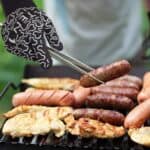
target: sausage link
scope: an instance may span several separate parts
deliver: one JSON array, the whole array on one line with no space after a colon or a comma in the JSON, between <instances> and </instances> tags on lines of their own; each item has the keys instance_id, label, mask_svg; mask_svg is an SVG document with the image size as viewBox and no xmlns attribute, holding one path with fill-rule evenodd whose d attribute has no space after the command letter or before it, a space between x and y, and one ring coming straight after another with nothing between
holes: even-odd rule
<instances>
[{"instance_id":1,"label":"sausage link","mask_svg":"<svg viewBox=\"0 0 150 150\"><path fill-rule=\"evenodd\" d=\"M138 94L138 91L135 89L129 88L117 87L113 87L105 85L101 85L99 86L93 87L91 88L91 92L92 94L99 93L106 93L118 95L124 96L128 97L132 99L136 99Z\"/></svg>"},{"instance_id":2,"label":"sausage link","mask_svg":"<svg viewBox=\"0 0 150 150\"><path fill-rule=\"evenodd\" d=\"M37 105L54 106L70 106L74 105L75 98L73 94L72 93L68 91L58 90L36 90L32 91L26 92L21 92L14 95L12 100L13 106L26 105Z\"/></svg>"},{"instance_id":3,"label":"sausage link","mask_svg":"<svg viewBox=\"0 0 150 150\"><path fill-rule=\"evenodd\" d=\"M88 118L98 120L104 122L109 123L113 125L123 125L124 120L125 118L123 114L116 111L107 110L101 109L93 109L87 108L85 109L75 109L73 113L75 118L75 119L84 118Z\"/></svg>"},{"instance_id":4,"label":"sausage link","mask_svg":"<svg viewBox=\"0 0 150 150\"><path fill-rule=\"evenodd\" d=\"M137 106L132 110L130 111L128 115L127 115L125 119L124 126L127 128L139 128L143 125L146 120L150 119L150 99L147 100Z\"/></svg>"},{"instance_id":5,"label":"sausage link","mask_svg":"<svg viewBox=\"0 0 150 150\"><path fill-rule=\"evenodd\" d=\"M105 82L119 77L126 74L130 71L131 67L131 66L128 61L124 60L120 60L122 61L118 61L113 63L112 64L101 67L94 70L89 73L90 74ZM85 87L89 87L98 85L100 83L94 80L89 76L87 75L85 75L80 78L80 84Z\"/></svg>"},{"instance_id":6,"label":"sausage link","mask_svg":"<svg viewBox=\"0 0 150 150\"><path fill-rule=\"evenodd\" d=\"M139 94L138 97L138 102L140 103L150 98L150 72L146 72L144 75L143 81L143 85L142 89Z\"/></svg>"},{"instance_id":7,"label":"sausage link","mask_svg":"<svg viewBox=\"0 0 150 150\"><path fill-rule=\"evenodd\" d=\"M142 79L136 76L130 75L125 75L117 79L119 80L123 80L137 84L139 87L142 87Z\"/></svg>"},{"instance_id":8,"label":"sausage link","mask_svg":"<svg viewBox=\"0 0 150 150\"><path fill-rule=\"evenodd\" d=\"M150 72L146 72L144 75L143 80L143 87L146 88L150 87Z\"/></svg>"},{"instance_id":9,"label":"sausage link","mask_svg":"<svg viewBox=\"0 0 150 150\"><path fill-rule=\"evenodd\" d=\"M111 94L105 93L98 93L87 97L86 105L92 107L106 108L117 109L129 110L133 108L134 107L134 103L130 98L123 96Z\"/></svg>"},{"instance_id":10,"label":"sausage link","mask_svg":"<svg viewBox=\"0 0 150 150\"><path fill-rule=\"evenodd\" d=\"M105 85L114 87L123 88L131 88L139 91L141 87L142 86L138 84L127 80L115 79L116 80L112 80L110 81L105 83Z\"/></svg>"}]
</instances>

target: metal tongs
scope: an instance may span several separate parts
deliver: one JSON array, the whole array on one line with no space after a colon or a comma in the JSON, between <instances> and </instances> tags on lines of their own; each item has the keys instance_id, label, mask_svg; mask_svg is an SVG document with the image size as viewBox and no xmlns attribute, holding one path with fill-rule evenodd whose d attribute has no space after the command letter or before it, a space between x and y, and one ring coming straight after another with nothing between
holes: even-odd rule
<instances>
[{"instance_id":1,"label":"metal tongs","mask_svg":"<svg viewBox=\"0 0 150 150\"><path fill-rule=\"evenodd\" d=\"M46 47L47 51L49 51L50 55L59 61L69 66L75 70L81 73L82 74L88 75L90 77L94 80L100 83L104 83L104 82L98 79L98 78L91 74L89 74L89 72L94 70L95 69L91 67L86 64L85 64L77 59L73 57L58 51L52 48L48 47Z\"/></svg>"}]
</instances>

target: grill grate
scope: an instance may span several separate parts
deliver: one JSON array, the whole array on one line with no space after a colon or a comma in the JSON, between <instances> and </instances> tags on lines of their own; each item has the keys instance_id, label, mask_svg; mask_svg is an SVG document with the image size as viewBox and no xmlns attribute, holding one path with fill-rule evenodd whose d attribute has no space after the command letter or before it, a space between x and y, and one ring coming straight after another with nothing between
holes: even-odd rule
<instances>
[{"instance_id":1,"label":"grill grate","mask_svg":"<svg viewBox=\"0 0 150 150\"><path fill-rule=\"evenodd\" d=\"M1 136L0 139L0 146L5 144L7 148L8 144L9 145L15 146L15 149L3 149L6 150L20 150L18 149L17 149L19 144L20 145L23 146L25 150L26 150L25 147L27 148L27 146L30 147L36 146L36 150L38 150L43 147L46 150L52 149L56 150L58 149L71 150L75 150L79 149L86 150L148 150L148 148L142 146L132 142L127 135L121 138L113 139L106 139L88 138L83 138L71 135L66 133L63 137L59 138L56 138L53 134L49 133L51 134L44 136L35 136L28 138L25 137L17 138L12 139L11 137L7 136Z\"/></svg>"}]
</instances>

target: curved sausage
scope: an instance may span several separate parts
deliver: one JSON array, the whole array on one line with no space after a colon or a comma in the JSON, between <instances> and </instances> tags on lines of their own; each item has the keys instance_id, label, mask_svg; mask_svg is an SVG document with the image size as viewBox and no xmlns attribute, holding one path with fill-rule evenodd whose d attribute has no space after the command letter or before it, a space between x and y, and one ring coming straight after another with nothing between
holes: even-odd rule
<instances>
[{"instance_id":1,"label":"curved sausage","mask_svg":"<svg viewBox=\"0 0 150 150\"><path fill-rule=\"evenodd\" d=\"M144 123L144 122L150 118L150 99L146 100L148 101L145 101L137 106L132 110L131 110L127 116L126 116L124 124L125 128L140 128Z\"/></svg>"},{"instance_id":2,"label":"curved sausage","mask_svg":"<svg viewBox=\"0 0 150 150\"><path fill-rule=\"evenodd\" d=\"M150 98L150 72L148 72L144 74L143 83L143 87L138 96L138 98L137 98L139 103L140 103Z\"/></svg>"},{"instance_id":3,"label":"curved sausage","mask_svg":"<svg viewBox=\"0 0 150 150\"><path fill-rule=\"evenodd\" d=\"M73 116L74 114L75 119L84 118L88 118L93 119L104 122L109 123L113 125L123 125L124 119L125 119L124 115L116 111L107 110L101 109L93 109L88 108L84 109L75 109L73 112Z\"/></svg>"},{"instance_id":4,"label":"curved sausage","mask_svg":"<svg viewBox=\"0 0 150 150\"><path fill-rule=\"evenodd\" d=\"M109 65L104 66L96 69L90 72L89 74L91 74L96 77L100 80L101 80L105 82L119 77L126 74L130 71L131 67L131 66L128 61L124 60L120 60L122 61L118 61L113 63ZM89 87L98 85L100 83L94 80L90 77L87 75L85 75L80 78L80 84L85 87Z\"/></svg>"},{"instance_id":5,"label":"curved sausage","mask_svg":"<svg viewBox=\"0 0 150 150\"><path fill-rule=\"evenodd\" d=\"M143 88L140 92L137 97L138 103L144 102L146 100L150 98L150 87L146 88Z\"/></svg>"},{"instance_id":6,"label":"curved sausage","mask_svg":"<svg viewBox=\"0 0 150 150\"><path fill-rule=\"evenodd\" d=\"M107 93L111 94L120 95L128 97L132 99L136 99L138 94L138 91L136 89L130 88L117 87L113 87L105 85L101 85L99 86L93 87L91 88L91 92L92 94L99 93Z\"/></svg>"},{"instance_id":7,"label":"curved sausage","mask_svg":"<svg viewBox=\"0 0 150 150\"><path fill-rule=\"evenodd\" d=\"M18 93L14 95L12 100L13 106L24 105L37 105L54 106L72 106L74 103L75 99L74 95L70 92L69 91L57 90L33 90L35 91L31 91Z\"/></svg>"},{"instance_id":8,"label":"curved sausage","mask_svg":"<svg viewBox=\"0 0 150 150\"><path fill-rule=\"evenodd\" d=\"M130 98L123 96L111 94L105 93L99 93L89 96L88 97L86 101L86 105L91 107L108 108L119 109L128 110L132 109L134 107L134 103Z\"/></svg>"},{"instance_id":9,"label":"curved sausage","mask_svg":"<svg viewBox=\"0 0 150 150\"><path fill-rule=\"evenodd\" d=\"M143 87L146 88L150 87L150 72L146 72L144 75L143 82Z\"/></svg>"}]
</instances>

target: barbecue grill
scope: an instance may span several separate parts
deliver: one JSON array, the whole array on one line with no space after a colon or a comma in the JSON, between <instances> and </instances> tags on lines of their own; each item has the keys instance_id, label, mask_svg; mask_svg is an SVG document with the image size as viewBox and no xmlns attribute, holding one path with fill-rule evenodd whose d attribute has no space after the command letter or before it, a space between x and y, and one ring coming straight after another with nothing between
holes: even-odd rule
<instances>
[{"instance_id":1,"label":"barbecue grill","mask_svg":"<svg viewBox=\"0 0 150 150\"><path fill-rule=\"evenodd\" d=\"M107 139L87 138L83 138L71 135L67 132L63 137L59 138L55 137L53 134L49 133L48 135L42 136L35 136L28 138L27 137L15 138L14 139L9 136L5 136L0 133L0 150L146 150L150 149L140 145L139 145L131 141L129 137L126 135L120 138L112 139ZM30 66L26 66L24 73L24 78L39 77L66 77L79 78L80 74L73 70L68 67L62 66L57 66L45 71L40 68L40 67L36 66L32 66L28 65ZM12 83L8 83L2 92L1 91L0 98L2 98L6 94L10 87L11 88L15 89L19 88L23 91L26 87L27 86L21 84L17 86ZM142 77L145 71L149 68L143 67L138 66L138 68L135 68L132 73ZM150 125L150 122L146 124Z\"/></svg>"}]
</instances>

